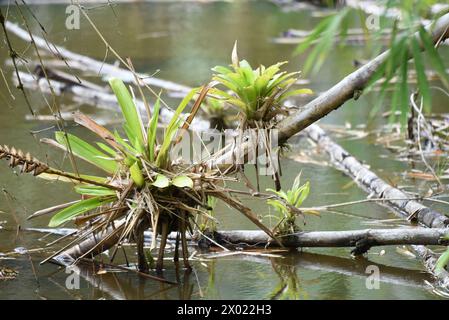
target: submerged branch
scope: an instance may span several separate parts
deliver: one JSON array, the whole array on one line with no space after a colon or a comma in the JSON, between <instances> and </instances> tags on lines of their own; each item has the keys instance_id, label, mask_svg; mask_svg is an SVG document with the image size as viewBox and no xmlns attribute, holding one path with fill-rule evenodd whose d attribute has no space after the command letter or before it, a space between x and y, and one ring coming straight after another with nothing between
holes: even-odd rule
<instances>
[{"instance_id":1,"label":"submerged branch","mask_svg":"<svg viewBox=\"0 0 449 320\"><path fill-rule=\"evenodd\" d=\"M328 154L332 163L337 169L342 171L354 180L361 187L366 191L370 193L374 193L376 197L385 199L385 204L392 208L394 212L400 216L416 220L423 225L433 228L447 228L449 222L449 218L444 215L417 202L400 190L391 186L381 179L374 173L361 164L358 160L337 144L331 140L321 128L316 125L312 125L305 130L306 135ZM440 285L445 288L449 288L449 273L444 270L437 274L434 271L437 260L436 254L424 246L415 244L412 247L423 263L428 272L435 276L438 280Z\"/></svg>"},{"instance_id":2,"label":"submerged branch","mask_svg":"<svg viewBox=\"0 0 449 320\"><path fill-rule=\"evenodd\" d=\"M380 199L384 199L384 203L392 207L404 217L415 220L428 227L435 228L446 228L449 224L449 218L442 214L421 204L402 191L393 187L380 178L335 142L317 125L313 125L305 130L305 134L323 150L329 155L332 164L352 178L365 190L376 195Z\"/></svg>"}]
</instances>

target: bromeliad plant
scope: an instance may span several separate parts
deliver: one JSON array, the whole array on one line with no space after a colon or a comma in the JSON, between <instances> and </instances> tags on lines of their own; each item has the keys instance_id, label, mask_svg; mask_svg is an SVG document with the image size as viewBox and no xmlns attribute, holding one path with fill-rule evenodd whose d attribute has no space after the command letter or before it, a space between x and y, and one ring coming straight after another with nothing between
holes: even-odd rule
<instances>
[{"instance_id":1,"label":"bromeliad plant","mask_svg":"<svg viewBox=\"0 0 449 320\"><path fill-rule=\"evenodd\" d=\"M295 95L312 93L311 89L303 89L291 90L292 86L296 83L299 72L291 72L281 71L281 67L288 62L282 62L266 67L262 65L255 69L245 60L239 61L236 44L232 53L232 62L231 67L217 66L212 69L215 73L212 79L225 87L227 91L222 90L215 88L211 90L211 93L222 99L240 111L243 116L243 126L269 128L273 126L275 117L280 114L287 115L287 111L283 106L282 102L286 99Z\"/></svg>"},{"instance_id":2,"label":"bromeliad plant","mask_svg":"<svg viewBox=\"0 0 449 320\"><path fill-rule=\"evenodd\" d=\"M306 184L300 185L300 173L295 179L293 184L290 190L284 191L282 190L278 191L271 189L266 189L275 195L275 197L267 200L267 204L274 208L278 214L278 216L274 216L279 220L273 231L277 234L282 235L292 234L301 230L296 222L296 218L300 216L304 217L304 213L312 214L316 214L316 212L310 211L303 211L299 209L302 204L308 196L310 191L310 184L307 180Z\"/></svg>"},{"instance_id":3,"label":"bromeliad plant","mask_svg":"<svg viewBox=\"0 0 449 320\"><path fill-rule=\"evenodd\" d=\"M298 79L299 72L293 72L281 71L281 67L288 62L282 62L266 67L262 65L255 69L253 69L247 60L239 60L237 52L237 42L233 48L230 67L217 66L212 69L215 73L212 79L218 84L220 84L227 89L223 90L216 88L210 89L210 94L217 99L219 99L239 110L240 120L240 129L244 130L248 128L257 129L255 137L255 141L262 142L266 146L272 146L271 135L271 131L275 126L281 115L288 115L288 109L283 102L290 97L297 95L311 94L313 92L309 89L291 89ZM266 147L261 152L267 155L270 162L268 166L278 168L277 164L272 160L279 156L279 149L271 150L271 147ZM277 191L280 189L280 182L279 171L273 173Z\"/></svg>"},{"instance_id":4,"label":"bromeliad plant","mask_svg":"<svg viewBox=\"0 0 449 320\"><path fill-rule=\"evenodd\" d=\"M94 247L76 254L73 258L79 259L105 250L121 243L133 241L137 242L138 263L140 271L149 271L144 248L144 230L152 228L151 250L156 247L156 237L160 234L160 243L156 268L162 270L167 237L170 232L178 232L174 260L178 260L178 246L181 241L184 265L189 268L186 232L194 228L198 219L205 226L208 219L214 219L211 214L212 197L221 199L241 212L261 229L274 238L273 233L261 223L255 214L236 199L230 196L228 190L218 185L228 179L217 169L210 169L204 164L181 163L170 158L170 151L181 139L179 130L188 128L195 114L211 86L194 89L182 100L166 128L163 141L158 142L157 131L160 103L158 98L151 114L148 107L149 122L145 125L130 93L121 80L111 79L110 84L116 96L124 118L123 128L127 138L122 137L116 130L114 134L82 113L75 114L75 121L100 137L103 141L93 145L71 134L64 132L56 132L56 140L45 139L44 141L65 151L70 155L86 161L104 171L105 176L101 177L68 172L52 168L27 154L6 146L0 147L0 158L10 159L10 167L21 166L24 173L30 173L43 178L69 182L74 184L75 191L81 195L81 200L38 211L30 217L46 214L55 213L48 224L53 228L69 221L75 220L79 228L75 242L82 246L82 240L99 234L103 236ZM182 114L189 103L198 94L190 114L187 118Z\"/></svg>"},{"instance_id":5,"label":"bromeliad plant","mask_svg":"<svg viewBox=\"0 0 449 320\"><path fill-rule=\"evenodd\" d=\"M232 117L228 113L227 115L226 101L212 97L208 97L203 105L203 110L205 113L211 124L210 127L218 130L222 130L228 128L230 124Z\"/></svg>"}]
</instances>

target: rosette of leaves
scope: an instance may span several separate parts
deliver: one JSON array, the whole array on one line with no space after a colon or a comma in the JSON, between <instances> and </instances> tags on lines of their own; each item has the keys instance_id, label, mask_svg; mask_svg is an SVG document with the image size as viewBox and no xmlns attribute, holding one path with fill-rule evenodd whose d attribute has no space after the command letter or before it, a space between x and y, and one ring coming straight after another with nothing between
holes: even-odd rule
<instances>
[{"instance_id":1,"label":"rosette of leaves","mask_svg":"<svg viewBox=\"0 0 449 320\"><path fill-rule=\"evenodd\" d=\"M308 182L302 185L300 183L300 174L295 179L291 189L286 191L282 190L278 191L271 189L266 190L274 194L274 197L267 200L267 204L274 208L278 215L273 217L279 220L272 232L283 235L291 234L301 230L299 226L297 225L296 220L298 216L304 216L304 213L311 214L318 214L314 211L305 211L300 210L300 207L310 193L310 183Z\"/></svg>"},{"instance_id":2,"label":"rosette of leaves","mask_svg":"<svg viewBox=\"0 0 449 320\"><path fill-rule=\"evenodd\" d=\"M235 44L232 54L232 63L229 67L217 66L212 69L215 73L212 79L223 86L225 90L215 88L211 90L212 94L222 99L232 106L238 109L244 115L244 124L249 124L250 127L254 127L256 122L261 122L265 124L264 127L269 127L269 123L278 115L288 113L282 104L284 100L295 95L306 94L312 93L311 89L292 89L292 86L296 83L299 72L293 72L281 71L281 67L288 62L282 62L266 67L261 65L254 70L247 60L239 60L237 54L237 48Z\"/></svg>"},{"instance_id":3,"label":"rosette of leaves","mask_svg":"<svg viewBox=\"0 0 449 320\"><path fill-rule=\"evenodd\" d=\"M162 269L163 252L167 235L174 230L180 232L183 245L185 247L185 232L190 226L189 221L191 212L201 212L196 209L197 203L185 195L194 189L194 181L199 179L199 175L186 170L179 166L173 166L170 156L171 147L175 144L178 130L186 121L182 113L199 90L194 88L181 102L175 111L171 120L166 127L163 140L158 143L157 134L160 100L157 99L147 125L145 125L129 91L120 79L111 79L110 85L117 98L124 120L123 128L125 138L117 131L111 132L82 113L75 114L75 121L100 137L103 141L92 144L66 132L56 132L56 141L46 141L101 169L106 173L106 177L90 177L97 181L102 181L103 185L86 184L82 182L75 185L75 191L82 195L82 200L70 205L53 215L49 223L50 227L56 227L70 220L76 219L80 222L100 223L125 217L126 222L120 239L138 241L139 265L141 270L147 270L143 250L143 230L151 227L155 232L152 241L152 248L156 246L156 235L161 234L161 244L158 262L158 269ZM184 260L187 266L186 256Z\"/></svg>"}]
</instances>

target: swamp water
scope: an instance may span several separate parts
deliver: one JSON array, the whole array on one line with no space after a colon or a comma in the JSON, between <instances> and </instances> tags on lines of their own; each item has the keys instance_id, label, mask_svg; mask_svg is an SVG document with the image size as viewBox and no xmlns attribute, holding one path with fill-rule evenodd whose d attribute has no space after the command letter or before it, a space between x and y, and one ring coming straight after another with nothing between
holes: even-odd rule
<instances>
[{"instance_id":1,"label":"swamp water","mask_svg":"<svg viewBox=\"0 0 449 320\"><path fill-rule=\"evenodd\" d=\"M439 299L424 283L429 279L416 259L399 254L394 247L372 248L365 258L351 259L348 248L324 249L309 249L276 257L235 255L202 262L193 262L193 273L176 275L173 264L166 261L164 277L175 282L178 276L179 285L164 284L129 273L111 273L82 277L79 290L68 290L66 286L68 274L51 264L39 265L46 253L21 254L11 261L0 257L0 267L9 267L19 272L15 280L0 281L0 299L125 299L264 299L281 297L303 299ZM117 17L108 6L89 11L91 17L115 49L124 56L131 56L136 70L152 73L159 69L158 77L192 86L199 85L209 80L212 66L228 64L233 43L239 40L239 56L255 64L262 63L266 65L290 59L288 70L301 70L304 57L292 57L293 46L272 43L271 39L288 28L309 29L320 20L311 11L285 12L269 2L257 1L230 2L192 3L175 2L122 4L114 7ZM50 183L14 173L3 160L0 166L0 186L3 192L0 198L0 220L5 230L0 230L0 252L8 252L21 247L29 249L39 248L55 239L35 233L13 231L18 222L23 228L47 226L47 217L26 222L26 217L36 210L76 199L69 185ZM15 101L11 100L5 85L1 81L0 143L12 145L30 152L43 160L47 157L59 165L69 162L60 153L38 144L39 138L53 137L53 122L24 120L29 111L21 94L15 91ZM291 159L283 159L283 187L290 186L295 176L302 170L302 181L311 180L311 194L303 206L315 206L363 199L367 195L333 167L299 163ZM65 5L42 5L31 7L55 43L99 60L104 59L105 49L87 21L81 19L81 30L67 31L65 25ZM362 139L338 139L340 143L358 158L370 164L373 171L412 190L425 189L425 182L404 179L400 174L409 169L408 164L395 160L392 153L381 146L375 146L370 136ZM308 216L305 230L341 230L369 228L372 220L397 218L388 210L371 202L339 209L335 212L322 212L320 217ZM368 58L369 49L360 46L337 48L308 87L317 92L324 90L353 70L352 58ZM367 95L356 102L350 101L320 123L343 125L348 122L353 126L365 123L376 95ZM253 225L240 214L219 203L216 213L221 222L220 229L254 229ZM381 281L378 289L368 289L366 269L372 264L380 268ZM117 119L116 115L87 106L80 106L81 110L97 119ZM30 92L32 106L43 114L48 112L40 93ZM0 48L1 67L9 81L12 76L12 68L6 65L7 49L3 42ZM244 199L256 212L268 214L268 207L264 202ZM301 155L305 145L294 146L291 157ZM69 123L69 131L81 136L83 130ZM13 37L13 43L19 48L26 49L22 41ZM273 187L269 179L262 179L261 188ZM62 100L68 108L79 108L67 98ZM444 111L439 105L438 95L434 100L436 111ZM254 168L248 167L248 175L254 180ZM92 168L79 164L93 174ZM107 62L115 62L109 54Z\"/></svg>"}]
</instances>

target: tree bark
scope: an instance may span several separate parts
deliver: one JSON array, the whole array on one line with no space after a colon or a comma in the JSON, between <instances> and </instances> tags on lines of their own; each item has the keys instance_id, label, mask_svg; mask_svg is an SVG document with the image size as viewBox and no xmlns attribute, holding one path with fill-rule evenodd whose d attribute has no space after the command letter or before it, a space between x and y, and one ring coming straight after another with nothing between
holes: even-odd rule
<instances>
[{"instance_id":1,"label":"tree bark","mask_svg":"<svg viewBox=\"0 0 449 320\"><path fill-rule=\"evenodd\" d=\"M397 228L393 229L374 229L339 231L308 231L300 232L286 236L278 236L284 246L290 248L317 247L354 247L367 250L372 246L399 245L417 244L424 245L444 245L449 243L447 240L442 240L442 237L449 234L449 230L445 228L441 229L417 228ZM262 247L269 246L276 247L279 245L271 239L265 232L257 230L237 230L233 231L218 231L215 237L215 241L224 246L232 246L241 244L243 246L257 246Z\"/></svg>"},{"instance_id":2,"label":"tree bark","mask_svg":"<svg viewBox=\"0 0 449 320\"><path fill-rule=\"evenodd\" d=\"M347 76L330 89L313 100L304 106L303 110L297 112L281 121L278 126L279 130L279 139L281 142L287 140L295 134L306 128L332 111L337 109L347 101L353 98L355 93L362 91L369 81L382 64L386 62L391 50L387 50L354 72ZM449 35L449 12L438 19L433 23L425 28L432 31L432 38L435 44L439 40L444 41ZM420 40L418 34L415 34L419 42Z\"/></svg>"},{"instance_id":3,"label":"tree bark","mask_svg":"<svg viewBox=\"0 0 449 320\"><path fill-rule=\"evenodd\" d=\"M405 218L412 217L423 225L432 228L444 228L448 226L449 222L449 218L442 214L412 199L402 191L393 187L380 178L340 146L330 139L330 137L317 125L312 125L303 132L322 149L328 154L333 165L356 181L364 190L371 193L375 193L376 197L385 199L385 203L392 207Z\"/></svg>"},{"instance_id":4,"label":"tree bark","mask_svg":"<svg viewBox=\"0 0 449 320\"><path fill-rule=\"evenodd\" d=\"M385 199L385 204L392 208L394 212L402 217L415 217L422 225L433 228L447 228L449 221L448 217L413 200L405 200L410 197L400 190L391 186L381 179L374 173L362 165L359 161L340 146L331 140L322 129L316 125L312 125L303 132L322 149L328 154L334 167L342 171L354 180L361 188L370 193L374 193L377 197ZM436 274L434 271L438 257L429 249L421 245L412 245L413 249L423 263L427 271L434 276L442 287L449 288L449 274L446 270Z\"/></svg>"},{"instance_id":5,"label":"tree bark","mask_svg":"<svg viewBox=\"0 0 449 320\"><path fill-rule=\"evenodd\" d=\"M340 231L303 231L288 235L278 237L281 241L283 246L289 248L318 247L354 247L368 250L371 246L406 245L412 244L423 245L445 245L449 244L449 240L444 239L449 235L449 229L445 228L425 228L418 227L412 228L371 229ZM257 230L237 230L227 231L223 230L215 232L212 236L217 243L225 247L245 246L248 247L278 247L281 245L275 241L263 231ZM74 259L79 258L85 250L75 249L64 251ZM150 243L152 236L152 232L145 230L144 237L146 243ZM87 239L85 242L81 242L78 246L83 246L92 247L91 239ZM176 232L171 232L167 238L173 241L177 236ZM97 250L105 250L112 247L106 243ZM109 233L122 227L122 224L116 224L117 226L113 229L105 231ZM52 232L52 229L34 229L34 231L45 232ZM74 229L68 229L63 231L69 234L76 230ZM97 233L99 238L105 235L102 233ZM204 237L198 241L206 240ZM192 241L192 236L188 238Z\"/></svg>"}]
</instances>

